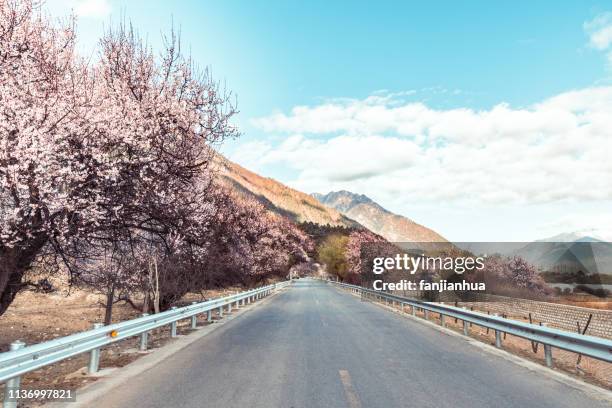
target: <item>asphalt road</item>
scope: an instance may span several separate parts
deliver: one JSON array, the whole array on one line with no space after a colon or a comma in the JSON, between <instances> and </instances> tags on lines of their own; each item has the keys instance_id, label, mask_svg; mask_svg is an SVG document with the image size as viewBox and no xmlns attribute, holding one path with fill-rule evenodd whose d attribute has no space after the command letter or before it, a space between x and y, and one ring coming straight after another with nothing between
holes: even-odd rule
<instances>
[{"instance_id":1,"label":"asphalt road","mask_svg":"<svg viewBox=\"0 0 612 408\"><path fill-rule=\"evenodd\" d=\"M322 282L301 279L290 289L270 299L263 305L232 321L123 385L95 403L92 407L162 407L166 408L199 407L329 408L404 407L497 407L609 407L609 403L599 400L584 392L470 345L460 338L448 335L359 299Z\"/></svg>"}]
</instances>

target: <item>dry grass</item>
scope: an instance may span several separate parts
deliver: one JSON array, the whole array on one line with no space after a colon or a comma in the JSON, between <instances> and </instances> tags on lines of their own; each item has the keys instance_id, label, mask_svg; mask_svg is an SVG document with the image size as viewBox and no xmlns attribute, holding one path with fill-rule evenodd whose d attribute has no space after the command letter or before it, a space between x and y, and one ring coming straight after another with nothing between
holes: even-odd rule
<instances>
[{"instance_id":1,"label":"dry grass","mask_svg":"<svg viewBox=\"0 0 612 408\"><path fill-rule=\"evenodd\" d=\"M608 298L603 299L590 295L563 295L556 299L551 301L554 303L558 303L575 306L595 309L608 310L612 310L612 299Z\"/></svg>"}]
</instances>

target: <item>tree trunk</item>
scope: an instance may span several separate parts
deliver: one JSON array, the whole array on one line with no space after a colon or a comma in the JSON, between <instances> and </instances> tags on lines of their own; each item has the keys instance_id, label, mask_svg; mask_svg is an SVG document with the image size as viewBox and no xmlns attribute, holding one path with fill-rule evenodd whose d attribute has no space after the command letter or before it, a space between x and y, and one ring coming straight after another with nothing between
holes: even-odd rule
<instances>
[{"instance_id":1,"label":"tree trunk","mask_svg":"<svg viewBox=\"0 0 612 408\"><path fill-rule=\"evenodd\" d=\"M149 313L150 307L150 293L148 290L145 292L144 301L143 299L142 313Z\"/></svg>"},{"instance_id":2,"label":"tree trunk","mask_svg":"<svg viewBox=\"0 0 612 408\"><path fill-rule=\"evenodd\" d=\"M15 270L5 273L4 271L0 272L0 317L5 312L13 301L16 295L22 288L22 279L25 269L23 270Z\"/></svg>"},{"instance_id":3,"label":"tree trunk","mask_svg":"<svg viewBox=\"0 0 612 408\"><path fill-rule=\"evenodd\" d=\"M13 301L18 292L24 287L22 280L24 274L30 268L36 257L47 241L46 236L39 235L39 236L27 242L27 245L22 245L11 248L7 248L0 245L0 316L5 312Z\"/></svg>"},{"instance_id":4,"label":"tree trunk","mask_svg":"<svg viewBox=\"0 0 612 408\"><path fill-rule=\"evenodd\" d=\"M112 312L114 300L115 287L114 283L107 293L106 297L105 314L104 324L107 325L111 324L112 318Z\"/></svg>"},{"instance_id":5,"label":"tree trunk","mask_svg":"<svg viewBox=\"0 0 612 408\"><path fill-rule=\"evenodd\" d=\"M157 261L158 260L154 259L154 273L155 273L154 277L155 281L154 294L154 313L156 314L160 312L160 301L159 280L159 273L157 265Z\"/></svg>"}]
</instances>

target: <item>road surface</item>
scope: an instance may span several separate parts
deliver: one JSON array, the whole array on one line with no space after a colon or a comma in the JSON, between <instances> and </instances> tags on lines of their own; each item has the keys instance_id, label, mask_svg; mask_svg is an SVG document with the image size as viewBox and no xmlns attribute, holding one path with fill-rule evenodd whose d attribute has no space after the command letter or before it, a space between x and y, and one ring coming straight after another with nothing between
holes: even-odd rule
<instances>
[{"instance_id":1,"label":"road surface","mask_svg":"<svg viewBox=\"0 0 612 408\"><path fill-rule=\"evenodd\" d=\"M357 298L326 283L312 280L299 280L291 288L271 298L264 304L206 336L100 399L92 407L144 407L285 408L454 407L465 408L540 407L609 407L609 404L581 391L470 345L455 336L451 336Z\"/></svg>"}]
</instances>

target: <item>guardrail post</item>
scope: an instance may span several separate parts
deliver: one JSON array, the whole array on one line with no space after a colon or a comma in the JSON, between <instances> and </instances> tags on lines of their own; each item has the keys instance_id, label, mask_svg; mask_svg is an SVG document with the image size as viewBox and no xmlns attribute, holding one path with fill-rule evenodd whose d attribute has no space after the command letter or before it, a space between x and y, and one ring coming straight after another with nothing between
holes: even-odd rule
<instances>
[{"instance_id":1,"label":"guardrail post","mask_svg":"<svg viewBox=\"0 0 612 408\"><path fill-rule=\"evenodd\" d=\"M192 317L191 315L191 329L196 329L197 327L197 315L193 315ZM197 302L192 302L192 306L193 305L197 304Z\"/></svg>"},{"instance_id":2,"label":"guardrail post","mask_svg":"<svg viewBox=\"0 0 612 408\"><path fill-rule=\"evenodd\" d=\"M10 397L9 389L15 393L15 391L19 391L20 387L20 376L16 376L6 381L5 386L3 402L3 407L8 408L17 408L17 400L8 398ZM10 343L10 351L18 350L26 346L23 341L18 340Z\"/></svg>"},{"instance_id":3,"label":"guardrail post","mask_svg":"<svg viewBox=\"0 0 612 408\"><path fill-rule=\"evenodd\" d=\"M442 327L446 327L445 318L445 316L444 315L440 313L440 323Z\"/></svg>"},{"instance_id":4,"label":"guardrail post","mask_svg":"<svg viewBox=\"0 0 612 408\"><path fill-rule=\"evenodd\" d=\"M148 336L148 332L146 331L142 333L141 332L139 350L141 351L145 351L147 350ZM147 313L142 313L142 317L145 317L150 315Z\"/></svg>"},{"instance_id":5,"label":"guardrail post","mask_svg":"<svg viewBox=\"0 0 612 408\"><path fill-rule=\"evenodd\" d=\"M177 337L177 322L176 320L171 323L171 337ZM177 308L174 306L170 309L173 310Z\"/></svg>"},{"instance_id":6,"label":"guardrail post","mask_svg":"<svg viewBox=\"0 0 612 408\"><path fill-rule=\"evenodd\" d=\"M230 301L227 306L227 309L228 313L231 313L232 309L232 306Z\"/></svg>"},{"instance_id":7,"label":"guardrail post","mask_svg":"<svg viewBox=\"0 0 612 408\"><path fill-rule=\"evenodd\" d=\"M469 333L468 328L469 330L468 322L465 320L463 320L463 334L468 337ZM467 309L466 307L462 307L462 309L466 310Z\"/></svg>"},{"instance_id":8,"label":"guardrail post","mask_svg":"<svg viewBox=\"0 0 612 408\"><path fill-rule=\"evenodd\" d=\"M429 320L429 311L426 309L424 309L424 315L426 320Z\"/></svg>"},{"instance_id":9,"label":"guardrail post","mask_svg":"<svg viewBox=\"0 0 612 408\"><path fill-rule=\"evenodd\" d=\"M413 305L411 305L411 310L412 316L416 317L416 307Z\"/></svg>"},{"instance_id":10,"label":"guardrail post","mask_svg":"<svg viewBox=\"0 0 612 408\"><path fill-rule=\"evenodd\" d=\"M502 346L502 344L501 331L497 330L495 330L495 345L497 348L501 348ZM500 316L496 313L494 313L493 316Z\"/></svg>"},{"instance_id":11,"label":"guardrail post","mask_svg":"<svg viewBox=\"0 0 612 408\"><path fill-rule=\"evenodd\" d=\"M90 356L88 368L88 373L92 374L98 372L99 368L100 352L100 348L97 348L90 351ZM96 323L93 325L93 329L97 329L102 327L105 326L101 323Z\"/></svg>"},{"instance_id":12,"label":"guardrail post","mask_svg":"<svg viewBox=\"0 0 612 408\"><path fill-rule=\"evenodd\" d=\"M207 320L209 323L212 322L212 310L208 310L207 315Z\"/></svg>"},{"instance_id":13,"label":"guardrail post","mask_svg":"<svg viewBox=\"0 0 612 408\"><path fill-rule=\"evenodd\" d=\"M544 349L545 359L547 367L552 368L553 366L552 346L548 344L544 344Z\"/></svg>"},{"instance_id":14,"label":"guardrail post","mask_svg":"<svg viewBox=\"0 0 612 408\"><path fill-rule=\"evenodd\" d=\"M544 348L544 353L546 365L547 367L552 368L553 366L552 346L548 344L543 344ZM540 324L544 327L548 327L548 323L544 322Z\"/></svg>"}]
</instances>

